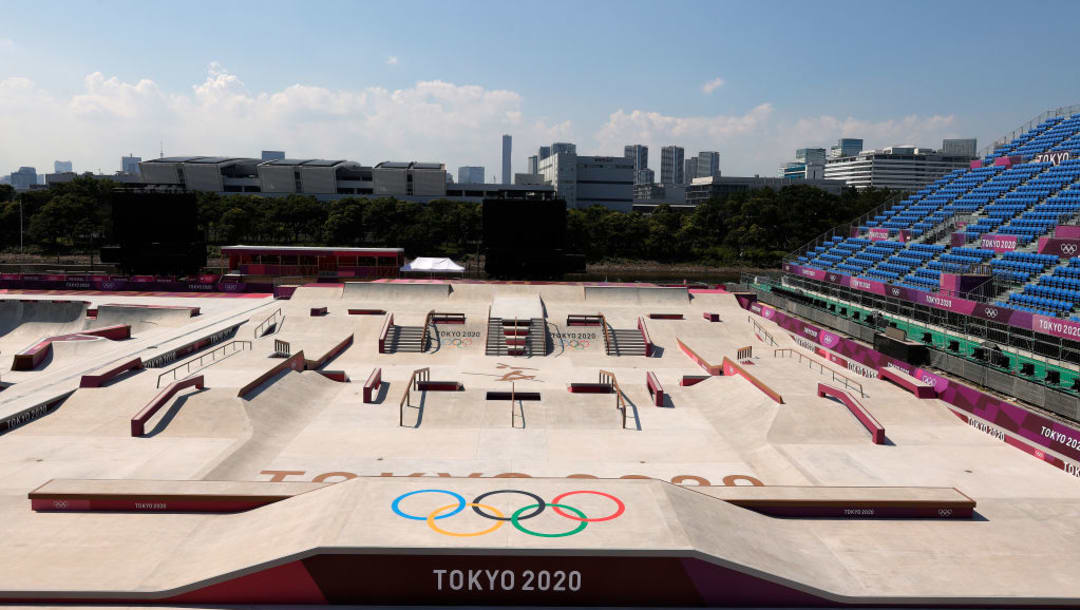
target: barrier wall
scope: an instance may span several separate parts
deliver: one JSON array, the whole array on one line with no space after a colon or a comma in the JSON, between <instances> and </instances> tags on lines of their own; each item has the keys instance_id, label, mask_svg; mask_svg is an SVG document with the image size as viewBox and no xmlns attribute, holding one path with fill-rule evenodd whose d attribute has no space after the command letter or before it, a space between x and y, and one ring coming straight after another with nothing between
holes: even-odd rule
<instances>
[{"instance_id":1,"label":"barrier wall","mask_svg":"<svg viewBox=\"0 0 1080 610\"><path fill-rule=\"evenodd\" d=\"M804 338L818 344L874 371L889 364L931 385L940 400L991 423L1040 447L1055 451L1080 462L1080 430L962 384L880 353L866 346L788 315L768 305L748 300L739 300L741 306Z\"/></svg>"}]
</instances>

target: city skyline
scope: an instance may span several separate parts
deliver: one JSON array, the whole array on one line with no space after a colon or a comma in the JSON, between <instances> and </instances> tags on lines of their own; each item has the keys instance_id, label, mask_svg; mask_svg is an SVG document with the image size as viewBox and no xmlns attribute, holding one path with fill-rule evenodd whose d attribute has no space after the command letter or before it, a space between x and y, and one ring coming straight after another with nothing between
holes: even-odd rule
<instances>
[{"instance_id":1,"label":"city skyline","mask_svg":"<svg viewBox=\"0 0 1080 610\"><path fill-rule=\"evenodd\" d=\"M436 161L455 166L501 167L499 136L505 133L517 140L510 174L527 171L527 159L543 143L574 141L582 155L618 156L626 144L642 144L656 151L673 142L688 151L719 151L723 174L770 175L799 148L826 146L844 136L863 137L868 149L903 144L934 147L945 138L976 138L983 147L1048 108L1080 101L1080 82L1052 77L1064 67L1065 58L1021 48L990 62L972 51L1003 35L1064 36L1080 9L1075 3L1051 3L1056 20L1025 23L1008 18L1008 4L990 2L974 15L962 5L925 4L939 15L932 21L917 9L896 17L884 5L823 8L815 28L773 7L735 3L688 3L679 11L664 11L655 3L594 3L560 34L567 42L551 49L550 65L566 65L567 70L518 70L513 67L534 54L547 29L524 18L526 9L478 2L476 21L437 3L420 2L429 18L410 30L405 12L373 14L362 37L344 36L345 24L321 24L297 5L269 3L282 18L266 23L260 34L312 51L273 58L251 51L252 38L234 27L251 18L246 5L220 7L211 23L195 28L195 15L178 7L119 2L70 22L50 19L31 2L6 3L6 16L21 27L0 34L0 174L30 165L43 172L57 159L71 160L76 170L114 171L120 155L142 156L219 154L256 157L265 148L285 149L294 157L346 158L369 164L387 160ZM628 35L642 35L656 52L636 63L591 53ZM1000 97L986 70L1004 73L1022 65L1026 95ZM454 32L479 26L515 31L494 54L487 39L461 40ZM706 40L702 59L686 62L682 40ZM830 39L851 52L843 56L805 51ZM799 49L806 56L796 71L779 61ZM933 43L898 47L875 42L913 38ZM106 37L107 24L125 28L131 37ZM354 4L329 2L344 14L360 9ZM644 11L657 14L644 25L632 17ZM612 86L594 87L598 75ZM659 174L658 154L648 166ZM58 2L60 11L79 6ZM638 87L643 74L651 86Z\"/></svg>"}]
</instances>

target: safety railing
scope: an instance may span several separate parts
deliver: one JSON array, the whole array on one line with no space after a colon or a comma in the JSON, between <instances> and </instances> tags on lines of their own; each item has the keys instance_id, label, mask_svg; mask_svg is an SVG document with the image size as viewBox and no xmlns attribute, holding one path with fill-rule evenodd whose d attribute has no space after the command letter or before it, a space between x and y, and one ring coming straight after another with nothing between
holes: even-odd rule
<instances>
[{"instance_id":1,"label":"safety railing","mask_svg":"<svg viewBox=\"0 0 1080 610\"><path fill-rule=\"evenodd\" d=\"M600 370L598 376L598 382L602 384L606 384L611 386L616 397L616 408L621 412L622 428L626 429L627 411L626 401L614 373L604 370Z\"/></svg>"},{"instance_id":2,"label":"safety railing","mask_svg":"<svg viewBox=\"0 0 1080 610\"><path fill-rule=\"evenodd\" d=\"M777 344L771 334L750 315L748 315L747 319L751 324L757 333L760 333L762 340L775 347Z\"/></svg>"},{"instance_id":3,"label":"safety railing","mask_svg":"<svg viewBox=\"0 0 1080 610\"><path fill-rule=\"evenodd\" d=\"M737 360L741 361L744 360L751 359L753 351L753 346L745 346L737 349Z\"/></svg>"},{"instance_id":4,"label":"safety railing","mask_svg":"<svg viewBox=\"0 0 1080 610\"><path fill-rule=\"evenodd\" d=\"M291 355L291 344L285 340L275 339L274 344L274 355L278 357L287 357Z\"/></svg>"},{"instance_id":5,"label":"safety railing","mask_svg":"<svg viewBox=\"0 0 1080 610\"><path fill-rule=\"evenodd\" d=\"M197 358L191 359L168 370L159 375L155 387L160 388L160 384L163 378L170 375L172 381L177 381L179 370L183 369L186 377L191 374L193 365L196 369L203 368L204 361L209 358L211 363L206 366L218 361L218 354L220 351L222 359L244 349L252 350L252 342L245 340L235 340L228 343L224 344L205 354Z\"/></svg>"},{"instance_id":6,"label":"safety railing","mask_svg":"<svg viewBox=\"0 0 1080 610\"><path fill-rule=\"evenodd\" d=\"M601 312L598 315L603 333L604 340L605 354L609 353L610 349L611 341L609 334L609 328L605 317Z\"/></svg>"},{"instance_id":7,"label":"safety railing","mask_svg":"<svg viewBox=\"0 0 1080 610\"><path fill-rule=\"evenodd\" d=\"M269 316L254 329L254 340L262 337L272 324L280 322L284 317L283 309L280 307Z\"/></svg>"},{"instance_id":8,"label":"safety railing","mask_svg":"<svg viewBox=\"0 0 1080 610\"><path fill-rule=\"evenodd\" d=\"M418 389L419 382L430 380L430 370L427 366L423 368L414 370L405 388L405 391L399 403L399 427L404 427L403 418L404 410L405 406L411 406L411 392Z\"/></svg>"},{"instance_id":9,"label":"safety railing","mask_svg":"<svg viewBox=\"0 0 1080 610\"><path fill-rule=\"evenodd\" d=\"M798 352L791 348L774 349L774 357L788 357L793 355L798 357L798 362L808 361L811 370L816 366L822 375L829 374L834 382L842 383L846 389L859 391L859 396L865 398L865 395L862 384L853 380L813 359Z\"/></svg>"}]
</instances>

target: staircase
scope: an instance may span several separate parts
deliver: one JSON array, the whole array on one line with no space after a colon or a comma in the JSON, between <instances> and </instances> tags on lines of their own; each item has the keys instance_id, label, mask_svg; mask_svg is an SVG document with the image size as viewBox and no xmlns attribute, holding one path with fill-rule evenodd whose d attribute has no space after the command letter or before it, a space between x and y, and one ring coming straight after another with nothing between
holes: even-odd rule
<instances>
[{"instance_id":1,"label":"staircase","mask_svg":"<svg viewBox=\"0 0 1080 610\"><path fill-rule=\"evenodd\" d=\"M532 318L529 323L527 342L527 351L529 356L543 356L547 355L547 336L545 319L540 318Z\"/></svg>"},{"instance_id":2,"label":"staircase","mask_svg":"<svg viewBox=\"0 0 1080 610\"><path fill-rule=\"evenodd\" d=\"M508 355L506 338L503 332L503 321L501 318L489 317L488 323L485 354L491 356Z\"/></svg>"},{"instance_id":3,"label":"staircase","mask_svg":"<svg viewBox=\"0 0 1080 610\"><path fill-rule=\"evenodd\" d=\"M640 330L635 328L629 329L616 329L612 328L609 332L609 340L607 344L607 355L612 356L646 356L646 346Z\"/></svg>"},{"instance_id":4,"label":"staircase","mask_svg":"<svg viewBox=\"0 0 1080 610\"><path fill-rule=\"evenodd\" d=\"M424 338L424 327L420 326L399 326L395 325L390 328L387 338L388 353L403 352L426 352L428 347L425 343Z\"/></svg>"}]
</instances>

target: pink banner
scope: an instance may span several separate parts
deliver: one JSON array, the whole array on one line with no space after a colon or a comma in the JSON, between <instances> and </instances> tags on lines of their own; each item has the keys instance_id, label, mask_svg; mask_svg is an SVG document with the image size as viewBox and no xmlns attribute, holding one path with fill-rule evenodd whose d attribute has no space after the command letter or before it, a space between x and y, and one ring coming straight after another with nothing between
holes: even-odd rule
<instances>
[{"instance_id":1,"label":"pink banner","mask_svg":"<svg viewBox=\"0 0 1080 610\"><path fill-rule=\"evenodd\" d=\"M1058 256L1061 258L1071 258L1077 256L1080 251L1080 238L1053 238L1043 237L1039 239L1038 252L1041 254L1050 254Z\"/></svg>"},{"instance_id":2,"label":"pink banner","mask_svg":"<svg viewBox=\"0 0 1080 610\"><path fill-rule=\"evenodd\" d=\"M1080 239L1080 225L1058 225L1055 229L1053 237L1065 239Z\"/></svg>"},{"instance_id":3,"label":"pink banner","mask_svg":"<svg viewBox=\"0 0 1080 610\"><path fill-rule=\"evenodd\" d=\"M1005 234L994 234L983 234L980 238L980 247L984 249L990 249L998 253L1012 251L1016 249L1018 244L1018 236Z\"/></svg>"},{"instance_id":4,"label":"pink banner","mask_svg":"<svg viewBox=\"0 0 1080 610\"><path fill-rule=\"evenodd\" d=\"M889 229L885 228L877 227L873 227L869 229L869 237L872 241L887 240L889 239Z\"/></svg>"}]
</instances>

